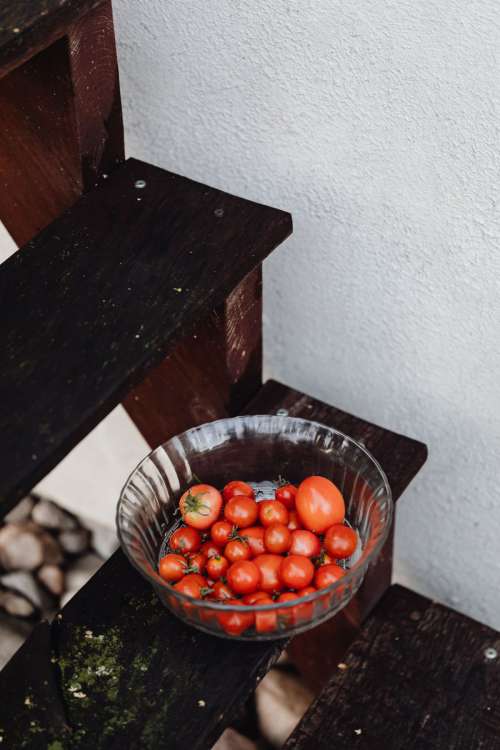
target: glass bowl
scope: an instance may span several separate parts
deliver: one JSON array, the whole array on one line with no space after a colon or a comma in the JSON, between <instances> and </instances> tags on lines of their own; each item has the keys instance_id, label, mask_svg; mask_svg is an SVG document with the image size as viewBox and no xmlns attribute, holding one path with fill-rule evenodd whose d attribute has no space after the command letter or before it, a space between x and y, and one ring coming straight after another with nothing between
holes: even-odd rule
<instances>
[{"instance_id":1,"label":"glass bowl","mask_svg":"<svg viewBox=\"0 0 500 750\"><path fill-rule=\"evenodd\" d=\"M119 541L129 560L154 588L161 602L176 616L204 632L223 637L236 637L240 640L270 640L305 631L332 617L346 605L361 585L367 568L377 557L389 532L393 509L391 492L385 475L378 463L363 446L341 432L316 422L284 416L260 415L218 420L189 430L171 439L150 453L131 474L121 492L116 516ZM165 538L179 521L177 509L179 496L192 484L201 481L220 488L233 478L258 484L277 481L280 476L295 484L312 474L329 477L344 494L347 521L358 533L358 548L346 565L346 575L334 584L296 601L255 606L229 606L211 601L191 598L173 589L157 573L158 562L165 549ZM231 622L237 627L228 626L229 616L234 616ZM244 622L246 629L239 627L240 620ZM248 618L249 611L257 616Z\"/></svg>"}]
</instances>

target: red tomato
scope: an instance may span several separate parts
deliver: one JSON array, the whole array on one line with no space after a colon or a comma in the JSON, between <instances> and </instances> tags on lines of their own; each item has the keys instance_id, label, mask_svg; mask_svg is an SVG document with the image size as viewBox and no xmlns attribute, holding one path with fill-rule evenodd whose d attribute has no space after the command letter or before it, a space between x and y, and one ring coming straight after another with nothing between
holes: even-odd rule
<instances>
[{"instance_id":1,"label":"red tomato","mask_svg":"<svg viewBox=\"0 0 500 750\"><path fill-rule=\"evenodd\" d=\"M289 515L288 528L292 531L302 528L302 524L296 510L289 511Z\"/></svg>"},{"instance_id":2,"label":"red tomato","mask_svg":"<svg viewBox=\"0 0 500 750\"><path fill-rule=\"evenodd\" d=\"M252 557L249 545L246 542L239 539L229 541L224 550L224 555L228 560L231 563L248 560Z\"/></svg>"},{"instance_id":3,"label":"red tomato","mask_svg":"<svg viewBox=\"0 0 500 750\"><path fill-rule=\"evenodd\" d=\"M215 556L221 556L222 552L221 548L213 543L210 539L202 544L200 550L206 557L208 559Z\"/></svg>"},{"instance_id":4,"label":"red tomato","mask_svg":"<svg viewBox=\"0 0 500 750\"><path fill-rule=\"evenodd\" d=\"M287 607L279 610L279 615L285 619L289 624L295 623L296 617L296 607ZM288 602L296 600L298 596L298 594L291 592L285 592L278 597L277 602Z\"/></svg>"},{"instance_id":5,"label":"red tomato","mask_svg":"<svg viewBox=\"0 0 500 750\"><path fill-rule=\"evenodd\" d=\"M343 497L339 490L330 480L320 476L312 476L305 479L299 486L296 497L296 508L303 525L308 529L317 533L323 533L332 525L343 522L345 514L345 506Z\"/></svg>"},{"instance_id":6,"label":"red tomato","mask_svg":"<svg viewBox=\"0 0 500 750\"><path fill-rule=\"evenodd\" d=\"M245 595L242 600L245 604L250 605L257 604L260 600L264 599L266 600L270 598L266 592L261 591L257 591L250 594Z\"/></svg>"},{"instance_id":7,"label":"red tomato","mask_svg":"<svg viewBox=\"0 0 500 750\"><path fill-rule=\"evenodd\" d=\"M280 578L279 573L280 566L283 559L281 556L273 554L263 554L256 557L253 561L260 571L262 577L260 587L262 591L267 592L281 591L283 588L283 584Z\"/></svg>"},{"instance_id":8,"label":"red tomato","mask_svg":"<svg viewBox=\"0 0 500 750\"><path fill-rule=\"evenodd\" d=\"M258 507L255 499L243 495L236 496L229 500L224 509L224 515L227 521L240 528L245 528L253 525L257 519L258 513Z\"/></svg>"},{"instance_id":9,"label":"red tomato","mask_svg":"<svg viewBox=\"0 0 500 750\"><path fill-rule=\"evenodd\" d=\"M312 563L308 558L298 555L290 555L282 560L279 571L279 575L284 585L289 588L299 589L309 585L313 579L314 575L314 567Z\"/></svg>"},{"instance_id":10,"label":"red tomato","mask_svg":"<svg viewBox=\"0 0 500 750\"><path fill-rule=\"evenodd\" d=\"M228 501L232 498L236 496L245 496L249 497L254 498L254 492L251 486L242 481L236 480L230 482L226 484L223 490L223 495L225 500Z\"/></svg>"},{"instance_id":11,"label":"red tomato","mask_svg":"<svg viewBox=\"0 0 500 750\"><path fill-rule=\"evenodd\" d=\"M234 594L231 590L226 584L219 580L214 583L213 588L213 597L217 600L224 600L233 598Z\"/></svg>"},{"instance_id":12,"label":"red tomato","mask_svg":"<svg viewBox=\"0 0 500 750\"><path fill-rule=\"evenodd\" d=\"M246 630L252 626L254 622L254 616L251 611L245 612L243 608L243 604L241 612L222 612L224 611L217 612L216 616L219 623L226 633L233 635L240 635ZM224 602L229 605L242 605L241 601L237 599L228 599Z\"/></svg>"},{"instance_id":13,"label":"red tomato","mask_svg":"<svg viewBox=\"0 0 500 750\"><path fill-rule=\"evenodd\" d=\"M234 527L227 521L216 521L211 528L210 533L211 538L214 543L222 548L229 541L231 536L233 532Z\"/></svg>"},{"instance_id":14,"label":"red tomato","mask_svg":"<svg viewBox=\"0 0 500 750\"><path fill-rule=\"evenodd\" d=\"M276 630L278 626L278 610L269 610L271 611L260 612L256 611L254 614L255 618L255 628L257 632L262 633L272 632ZM263 605L270 605L274 603L272 599L268 596L265 598L260 598L256 603L258 606Z\"/></svg>"},{"instance_id":15,"label":"red tomato","mask_svg":"<svg viewBox=\"0 0 500 750\"><path fill-rule=\"evenodd\" d=\"M328 529L325 534L324 545L330 556L336 559L343 559L351 556L357 548L357 533L351 528L342 524L336 524Z\"/></svg>"},{"instance_id":16,"label":"red tomato","mask_svg":"<svg viewBox=\"0 0 500 750\"><path fill-rule=\"evenodd\" d=\"M275 494L276 499L282 503L288 510L294 509L295 505L295 498L297 489L294 485L290 484L286 484L277 488Z\"/></svg>"},{"instance_id":17,"label":"red tomato","mask_svg":"<svg viewBox=\"0 0 500 750\"><path fill-rule=\"evenodd\" d=\"M179 582L174 585L174 589L193 598L202 598L202 591L207 588L207 582L205 578L198 574L188 574L182 578Z\"/></svg>"},{"instance_id":18,"label":"red tomato","mask_svg":"<svg viewBox=\"0 0 500 750\"><path fill-rule=\"evenodd\" d=\"M318 589L326 588L334 583L345 575L344 569L335 564L330 564L328 565L324 565L317 569L314 579L315 584Z\"/></svg>"},{"instance_id":19,"label":"red tomato","mask_svg":"<svg viewBox=\"0 0 500 750\"><path fill-rule=\"evenodd\" d=\"M267 527L274 523L279 523L285 525L287 525L289 521L289 514L287 509L279 500L265 500L259 503L259 518L263 526Z\"/></svg>"},{"instance_id":20,"label":"red tomato","mask_svg":"<svg viewBox=\"0 0 500 750\"><path fill-rule=\"evenodd\" d=\"M216 488L206 484L198 484L187 490L180 498L179 505L183 520L188 525L198 529L208 529L216 520L219 516L222 505L222 496Z\"/></svg>"},{"instance_id":21,"label":"red tomato","mask_svg":"<svg viewBox=\"0 0 500 750\"><path fill-rule=\"evenodd\" d=\"M259 586L261 579L260 569L252 562L243 560L233 563L229 568L227 574L227 580L229 585L234 592L238 594L247 594L255 592Z\"/></svg>"},{"instance_id":22,"label":"red tomato","mask_svg":"<svg viewBox=\"0 0 500 750\"><path fill-rule=\"evenodd\" d=\"M286 552L290 549L292 542L292 532L284 524L275 523L266 528L264 536L264 543L267 551L271 553L282 554Z\"/></svg>"},{"instance_id":23,"label":"red tomato","mask_svg":"<svg viewBox=\"0 0 500 750\"><path fill-rule=\"evenodd\" d=\"M208 560L206 566L207 574L215 581L226 575L227 571L229 567L229 562L225 557L221 556L214 556Z\"/></svg>"},{"instance_id":24,"label":"red tomato","mask_svg":"<svg viewBox=\"0 0 500 750\"><path fill-rule=\"evenodd\" d=\"M181 527L174 531L169 540L169 547L176 552L183 553L191 553L196 552L200 549L201 541L201 536L197 530L188 526Z\"/></svg>"},{"instance_id":25,"label":"red tomato","mask_svg":"<svg viewBox=\"0 0 500 750\"><path fill-rule=\"evenodd\" d=\"M298 605L294 608L295 612L295 622L305 621L310 620L313 614L314 602L308 602L303 604ZM317 590L314 586L309 586L304 588L297 591L297 597L301 598L313 593Z\"/></svg>"},{"instance_id":26,"label":"red tomato","mask_svg":"<svg viewBox=\"0 0 500 750\"><path fill-rule=\"evenodd\" d=\"M201 552L188 555L188 560L190 572L195 573L201 574L204 570L207 559L206 555Z\"/></svg>"},{"instance_id":27,"label":"red tomato","mask_svg":"<svg viewBox=\"0 0 500 750\"><path fill-rule=\"evenodd\" d=\"M187 561L182 555L170 553L164 556L159 563L159 575L165 580L169 582L175 582L180 580L184 576L187 565Z\"/></svg>"},{"instance_id":28,"label":"red tomato","mask_svg":"<svg viewBox=\"0 0 500 750\"><path fill-rule=\"evenodd\" d=\"M242 532L240 536L247 541L253 556L256 556L265 552L264 539L265 529L260 526L252 526L254 527L245 528Z\"/></svg>"},{"instance_id":29,"label":"red tomato","mask_svg":"<svg viewBox=\"0 0 500 750\"><path fill-rule=\"evenodd\" d=\"M311 531L301 529L291 532L291 545L289 550L290 554L298 555L302 555L309 558L314 557L319 555L321 551L321 543L318 537Z\"/></svg>"}]
</instances>

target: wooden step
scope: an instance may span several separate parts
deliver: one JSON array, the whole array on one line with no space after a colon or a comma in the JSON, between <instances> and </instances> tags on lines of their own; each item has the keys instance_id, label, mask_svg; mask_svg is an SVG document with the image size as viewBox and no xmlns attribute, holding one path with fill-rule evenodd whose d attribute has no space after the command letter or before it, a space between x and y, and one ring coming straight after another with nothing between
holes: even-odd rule
<instances>
[{"instance_id":1,"label":"wooden step","mask_svg":"<svg viewBox=\"0 0 500 750\"><path fill-rule=\"evenodd\" d=\"M0 296L3 312L0 327L1 370L0 375L0 511L4 515L10 507L65 456L167 353L196 321L204 319L291 231L291 215L228 194L131 158L100 186L85 196L0 267Z\"/></svg>"},{"instance_id":2,"label":"wooden step","mask_svg":"<svg viewBox=\"0 0 500 750\"><path fill-rule=\"evenodd\" d=\"M0 675L0 726L8 748L24 741L27 748L126 748L181 747L193 750L207 750L231 721L259 680L275 661L286 644L282 641L258 644L233 642L209 636L185 626L160 605L152 589L118 551L62 611L62 617L51 625L41 624ZM274 382L268 382L248 408L247 413L274 413L279 409L286 409L290 415L309 418L340 429L365 442L381 462L397 498L427 457L425 445L364 421Z\"/></svg>"},{"instance_id":3,"label":"wooden step","mask_svg":"<svg viewBox=\"0 0 500 750\"><path fill-rule=\"evenodd\" d=\"M285 745L286 750L416 750L492 750L500 747L500 659L495 655L500 649L500 633L395 584L387 593L367 621L361 636L352 645L327 685Z\"/></svg>"}]
</instances>

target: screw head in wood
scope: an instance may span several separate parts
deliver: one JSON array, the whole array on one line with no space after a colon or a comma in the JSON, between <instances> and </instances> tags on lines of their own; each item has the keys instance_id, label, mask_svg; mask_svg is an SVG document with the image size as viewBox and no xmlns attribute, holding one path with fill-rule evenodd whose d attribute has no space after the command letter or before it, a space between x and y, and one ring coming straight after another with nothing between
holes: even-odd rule
<instances>
[{"instance_id":1,"label":"screw head in wood","mask_svg":"<svg viewBox=\"0 0 500 750\"><path fill-rule=\"evenodd\" d=\"M134 186L137 189L142 189L146 187L146 181L142 179L140 179L135 181Z\"/></svg>"},{"instance_id":2,"label":"screw head in wood","mask_svg":"<svg viewBox=\"0 0 500 750\"><path fill-rule=\"evenodd\" d=\"M484 655L487 660L493 660L497 658L498 657L498 653L496 649L492 647L487 647L484 651Z\"/></svg>"},{"instance_id":3,"label":"screw head in wood","mask_svg":"<svg viewBox=\"0 0 500 750\"><path fill-rule=\"evenodd\" d=\"M276 415L279 416L288 416L288 410L284 409L285 408L281 408L276 411Z\"/></svg>"},{"instance_id":4,"label":"screw head in wood","mask_svg":"<svg viewBox=\"0 0 500 750\"><path fill-rule=\"evenodd\" d=\"M223 217L224 215L224 209L222 208L218 208L214 210L214 215L219 218Z\"/></svg>"}]
</instances>

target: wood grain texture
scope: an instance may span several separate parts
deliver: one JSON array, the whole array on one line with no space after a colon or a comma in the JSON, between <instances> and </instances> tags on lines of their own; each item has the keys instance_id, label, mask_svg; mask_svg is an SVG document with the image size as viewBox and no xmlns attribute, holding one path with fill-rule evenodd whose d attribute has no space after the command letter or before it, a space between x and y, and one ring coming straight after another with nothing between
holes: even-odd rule
<instances>
[{"instance_id":1,"label":"wood grain texture","mask_svg":"<svg viewBox=\"0 0 500 750\"><path fill-rule=\"evenodd\" d=\"M49 742L60 741L64 748L85 748L162 747L207 750L231 720L258 680L277 658L286 643L248 644L217 639L188 628L160 606L153 591L118 551L64 609L62 619L51 627L51 648L43 647L40 640L24 645L0 676L0 695L8 697L0 705L0 723L7 741L15 743L19 737L29 737L28 748L48 747ZM375 447L408 441L407 467L397 458L393 467L390 452L384 452L384 467L395 486L401 487L410 480L425 456L425 446L370 424L274 382L269 382L245 412L271 413L286 407L292 415L315 419L364 439ZM27 693L34 706L55 705L57 696L63 696L58 720L36 718L36 735L29 732L33 708L24 704ZM35 670L25 670L34 642L39 651L37 658L46 661ZM57 694L51 698L52 682L43 676L48 668ZM98 665L105 666L105 672L94 680L93 674Z\"/></svg>"},{"instance_id":2,"label":"wood grain texture","mask_svg":"<svg viewBox=\"0 0 500 750\"><path fill-rule=\"evenodd\" d=\"M427 456L427 449L424 444L380 427L297 392L273 381L269 381L260 393L256 404L250 403L249 410L255 413L259 409L273 411L279 408L285 408L291 416L303 416L339 429L363 444L381 464L387 475L394 499L397 500L424 463ZM316 692L322 688L347 647L357 635L361 624L390 585L392 570L393 530L392 530L376 563L370 567L360 590L347 607L333 619L325 622L312 631L296 636L289 647L289 654L309 687Z\"/></svg>"},{"instance_id":3,"label":"wood grain texture","mask_svg":"<svg viewBox=\"0 0 500 750\"><path fill-rule=\"evenodd\" d=\"M15 68L65 34L68 27L86 13L99 5L103 0L3 0L0 7L0 77Z\"/></svg>"},{"instance_id":4,"label":"wood grain texture","mask_svg":"<svg viewBox=\"0 0 500 750\"><path fill-rule=\"evenodd\" d=\"M335 670L327 686L311 707L285 745L286 750L350 750L354 747L363 750L494 750L500 747L500 659L488 661L483 654L486 647L500 648L500 633L495 631L399 586L393 586L378 605L343 660L347 668Z\"/></svg>"},{"instance_id":5,"label":"wood grain texture","mask_svg":"<svg viewBox=\"0 0 500 750\"><path fill-rule=\"evenodd\" d=\"M94 426L103 418L197 321L210 313L291 231L291 218L287 213L252 203L131 159L98 188L86 195L24 248L3 264L0 270L0 295L6 313L0 325L3 364L0 376L0 496L4 513L55 465ZM141 178L148 183L141 191L133 186Z\"/></svg>"},{"instance_id":6,"label":"wood grain texture","mask_svg":"<svg viewBox=\"0 0 500 750\"><path fill-rule=\"evenodd\" d=\"M69 27L66 35L0 80L0 166L2 181L0 196L0 218L17 243L22 246L75 202L82 192L94 186L100 174L111 172L123 158L123 138L118 77L110 2L105 2Z\"/></svg>"},{"instance_id":7,"label":"wood grain texture","mask_svg":"<svg viewBox=\"0 0 500 750\"><path fill-rule=\"evenodd\" d=\"M172 436L193 426L212 420L237 414L258 390L261 384L262 354L262 300L261 267L250 273L236 288L219 308L195 325L192 332L182 340L159 366L149 373L145 380L125 399L124 404L131 417L151 446L157 446Z\"/></svg>"}]
</instances>

